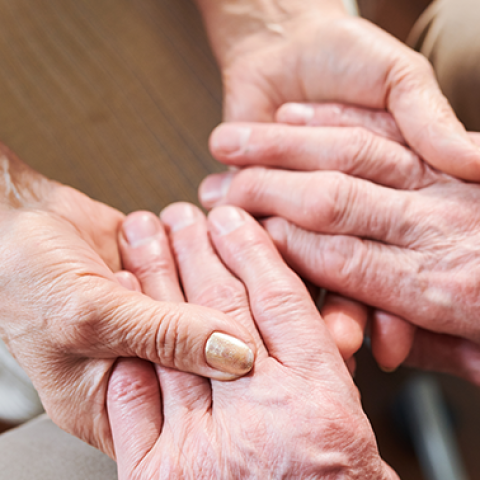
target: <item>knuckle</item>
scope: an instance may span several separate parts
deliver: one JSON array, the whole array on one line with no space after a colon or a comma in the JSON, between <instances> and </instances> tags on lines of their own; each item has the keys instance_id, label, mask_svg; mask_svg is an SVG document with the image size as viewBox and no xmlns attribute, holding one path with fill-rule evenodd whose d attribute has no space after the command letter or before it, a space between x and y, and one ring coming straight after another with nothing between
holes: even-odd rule
<instances>
[{"instance_id":1,"label":"knuckle","mask_svg":"<svg viewBox=\"0 0 480 480\"><path fill-rule=\"evenodd\" d=\"M246 298L245 287L237 280L233 278L225 280L221 283L214 283L213 285L209 282L205 282L206 284L195 296L194 303L216 309L228 314L238 311L246 306Z\"/></svg>"},{"instance_id":2,"label":"knuckle","mask_svg":"<svg viewBox=\"0 0 480 480\"><path fill-rule=\"evenodd\" d=\"M349 291L352 285L355 289L355 285L365 281L368 273L368 266L370 263L370 254L363 241L353 237L348 237L338 236L326 242L323 249L319 251L320 259L318 263L323 266L326 277L330 279L334 284L342 287L345 291Z\"/></svg>"},{"instance_id":3,"label":"knuckle","mask_svg":"<svg viewBox=\"0 0 480 480\"><path fill-rule=\"evenodd\" d=\"M145 382L144 378L139 379L138 377L130 375L112 375L108 388L109 393L114 401L117 401L122 404L132 406L140 402L143 402L147 396L151 395L151 383Z\"/></svg>"},{"instance_id":4,"label":"knuckle","mask_svg":"<svg viewBox=\"0 0 480 480\"><path fill-rule=\"evenodd\" d=\"M104 283L95 281L98 280L88 275L76 279L64 292L64 299L61 303L56 297L50 315L51 343L57 350L74 355L88 355L91 351L102 347L102 338L108 337L108 330L113 329L111 320L115 315L119 306Z\"/></svg>"},{"instance_id":5,"label":"knuckle","mask_svg":"<svg viewBox=\"0 0 480 480\"><path fill-rule=\"evenodd\" d=\"M265 178L267 174L267 170L265 168L257 167L252 167L240 171L235 177L230 188L229 195L230 199L234 199L243 203L247 202L252 205L259 203L263 200L265 191L264 187L265 183Z\"/></svg>"},{"instance_id":6,"label":"knuckle","mask_svg":"<svg viewBox=\"0 0 480 480\"><path fill-rule=\"evenodd\" d=\"M182 319L179 312L170 310L168 319L165 318L157 324L154 337L155 341L155 348L160 364L167 367L178 368L179 362L184 357L188 358L188 354L191 350L192 344L192 340L190 335L188 335L188 326L185 332L182 328Z\"/></svg>"},{"instance_id":7,"label":"knuckle","mask_svg":"<svg viewBox=\"0 0 480 480\"><path fill-rule=\"evenodd\" d=\"M84 354L98 342L98 334L102 324L99 320L101 316L94 298L88 293L76 294L71 292L67 295L67 299L56 313L57 320L54 324L54 328L61 334L52 335L52 341L57 341L56 347L72 354Z\"/></svg>"},{"instance_id":8,"label":"knuckle","mask_svg":"<svg viewBox=\"0 0 480 480\"><path fill-rule=\"evenodd\" d=\"M312 176L303 198L303 204L302 213L305 218L314 219L317 225L317 230L328 232L341 228L344 224L351 205L354 200L354 195L353 182L349 180L343 173L337 172L321 172Z\"/></svg>"},{"instance_id":9,"label":"knuckle","mask_svg":"<svg viewBox=\"0 0 480 480\"><path fill-rule=\"evenodd\" d=\"M355 174L364 163L369 160L374 148L374 141L376 137L364 128L360 127L354 127L349 134L349 141L347 145L346 160L346 173Z\"/></svg>"},{"instance_id":10,"label":"knuckle","mask_svg":"<svg viewBox=\"0 0 480 480\"><path fill-rule=\"evenodd\" d=\"M304 288L300 288L300 280L293 278L293 271L290 275L282 275L282 279L277 279L269 283L268 287L255 292L255 305L257 310L270 316L280 319L286 315L297 315L301 312L305 312L307 308L311 307L311 302L308 301L308 294Z\"/></svg>"},{"instance_id":11,"label":"knuckle","mask_svg":"<svg viewBox=\"0 0 480 480\"><path fill-rule=\"evenodd\" d=\"M432 77L435 77L435 75L433 67L430 61L422 54L418 52L412 51L414 52L411 52L412 57L414 60L416 68L422 73L428 75Z\"/></svg>"},{"instance_id":12,"label":"knuckle","mask_svg":"<svg viewBox=\"0 0 480 480\"><path fill-rule=\"evenodd\" d=\"M176 273L173 267L173 261L164 254L159 254L148 257L148 262L143 262L136 265L133 272L140 281L153 278L166 277L171 278L172 276L176 277Z\"/></svg>"}]
</instances>

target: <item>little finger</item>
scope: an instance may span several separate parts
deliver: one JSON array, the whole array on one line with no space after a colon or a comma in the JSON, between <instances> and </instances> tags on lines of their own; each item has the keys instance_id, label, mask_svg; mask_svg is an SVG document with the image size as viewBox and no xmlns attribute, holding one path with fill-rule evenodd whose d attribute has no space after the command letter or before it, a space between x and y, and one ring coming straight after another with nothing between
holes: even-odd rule
<instances>
[{"instance_id":1,"label":"little finger","mask_svg":"<svg viewBox=\"0 0 480 480\"><path fill-rule=\"evenodd\" d=\"M374 109L338 103L286 103L279 108L276 114L276 121L282 123L294 125L317 126L362 127L376 134L403 145L407 144L392 115L388 112L384 110Z\"/></svg>"}]
</instances>

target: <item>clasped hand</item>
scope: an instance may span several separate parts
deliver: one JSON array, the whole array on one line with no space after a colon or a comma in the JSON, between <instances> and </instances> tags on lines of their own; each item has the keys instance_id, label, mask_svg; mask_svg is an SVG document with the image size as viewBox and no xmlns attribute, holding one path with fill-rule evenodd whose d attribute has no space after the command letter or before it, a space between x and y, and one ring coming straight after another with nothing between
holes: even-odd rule
<instances>
[{"instance_id":1,"label":"clasped hand","mask_svg":"<svg viewBox=\"0 0 480 480\"><path fill-rule=\"evenodd\" d=\"M277 111L277 120L284 124L223 124L212 134L211 151L222 163L242 168L238 171L211 176L201 186L200 195L206 207L228 203L238 206L259 217L268 217L263 224L289 265L303 277L319 286L374 307L372 330L372 349L380 364L393 369L407 358L412 365L454 373L479 384L480 330L478 323L478 289L480 229L480 185L465 182L431 168L407 146L392 117L388 113L338 105L309 105L289 104ZM346 359L355 352L348 343L342 349L342 326L331 328ZM366 314L355 314L364 327ZM469 134L473 142L478 142L479 134Z\"/></svg>"},{"instance_id":2,"label":"clasped hand","mask_svg":"<svg viewBox=\"0 0 480 480\"><path fill-rule=\"evenodd\" d=\"M160 215L168 230L172 249L171 254L161 222L157 219L158 235L148 243L133 248L120 239L123 262L126 268L136 276L121 279L132 288L141 289L156 299L197 304L214 308L227 313L250 332L256 343L257 355L254 370L248 375L233 382L218 382L133 359L119 359L110 379L107 404L121 479L180 478L212 479L311 478L393 479L398 477L380 459L373 434L361 407L357 391L338 351L303 282L286 266L267 234L248 214L234 207L220 207L212 211L207 219L197 208L187 204L173 204ZM155 219L153 214L138 212L127 218L130 228Z\"/></svg>"}]
</instances>

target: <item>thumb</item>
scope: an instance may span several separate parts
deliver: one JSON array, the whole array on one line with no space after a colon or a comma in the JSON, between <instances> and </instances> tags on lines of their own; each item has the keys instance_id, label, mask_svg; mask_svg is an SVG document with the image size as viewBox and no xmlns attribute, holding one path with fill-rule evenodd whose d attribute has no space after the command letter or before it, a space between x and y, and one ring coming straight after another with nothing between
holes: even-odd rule
<instances>
[{"instance_id":1,"label":"thumb","mask_svg":"<svg viewBox=\"0 0 480 480\"><path fill-rule=\"evenodd\" d=\"M254 340L246 329L221 312L208 308L184 303L158 302L138 292L129 291L114 282L108 282L108 291L105 293L105 284L97 290L94 317L90 322L76 322L76 337L89 338L89 345L95 344L96 353L107 354L117 357L138 357L169 368L192 373L217 380L232 380L249 372L253 365L256 351ZM92 338L92 325L94 325L96 338ZM92 352L85 352L87 356L91 356Z\"/></svg>"},{"instance_id":2,"label":"thumb","mask_svg":"<svg viewBox=\"0 0 480 480\"><path fill-rule=\"evenodd\" d=\"M417 69L406 68L402 62L398 64L390 71L386 107L392 113L407 143L430 165L448 174L467 180L476 181L480 180L480 149L469 136L446 99L440 90L431 66L426 59L416 56Z\"/></svg>"},{"instance_id":3,"label":"thumb","mask_svg":"<svg viewBox=\"0 0 480 480\"><path fill-rule=\"evenodd\" d=\"M160 434L163 421L160 388L154 368L150 363L137 359L124 359L119 359L112 371L108 384L107 403L108 413L115 449L115 454L118 464L119 478L130 478L131 468L139 463L148 453L152 449Z\"/></svg>"}]
</instances>

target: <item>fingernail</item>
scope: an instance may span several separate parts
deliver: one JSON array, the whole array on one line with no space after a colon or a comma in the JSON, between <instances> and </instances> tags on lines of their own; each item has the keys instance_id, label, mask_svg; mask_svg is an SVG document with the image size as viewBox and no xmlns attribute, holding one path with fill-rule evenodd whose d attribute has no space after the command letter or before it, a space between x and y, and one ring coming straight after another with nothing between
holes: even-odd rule
<instances>
[{"instance_id":1,"label":"fingernail","mask_svg":"<svg viewBox=\"0 0 480 480\"><path fill-rule=\"evenodd\" d=\"M209 215L210 224L214 233L220 236L225 235L235 230L245 223L245 218L243 213L237 208L230 206L224 206L215 208Z\"/></svg>"},{"instance_id":2,"label":"fingernail","mask_svg":"<svg viewBox=\"0 0 480 480\"><path fill-rule=\"evenodd\" d=\"M254 355L251 349L243 342L232 336L218 332L216 332L211 335L206 344L205 349L205 354L208 365L217 370L236 376L241 376L249 372L253 366L254 359Z\"/></svg>"},{"instance_id":3,"label":"fingernail","mask_svg":"<svg viewBox=\"0 0 480 480\"><path fill-rule=\"evenodd\" d=\"M379 365L379 368L385 373L392 373L398 369L394 367L395 368L390 368Z\"/></svg>"},{"instance_id":4,"label":"fingernail","mask_svg":"<svg viewBox=\"0 0 480 480\"><path fill-rule=\"evenodd\" d=\"M191 205L186 203L175 204L167 208L161 215L162 220L167 224L171 232L177 232L197 222L200 218L200 212L196 208Z\"/></svg>"},{"instance_id":5,"label":"fingernail","mask_svg":"<svg viewBox=\"0 0 480 480\"><path fill-rule=\"evenodd\" d=\"M227 124L222 124L213 131L210 141L211 148L214 154L227 154L240 153L246 149L251 133L252 129L248 127L244 127Z\"/></svg>"},{"instance_id":6,"label":"fingernail","mask_svg":"<svg viewBox=\"0 0 480 480\"><path fill-rule=\"evenodd\" d=\"M296 103L291 103L283 105L279 111L276 119L280 122L296 124L304 124L309 122L314 116L314 108L308 105Z\"/></svg>"},{"instance_id":7,"label":"fingernail","mask_svg":"<svg viewBox=\"0 0 480 480\"><path fill-rule=\"evenodd\" d=\"M235 175L235 172L228 172L226 173L209 175L201 184L199 190L199 197L202 204L206 207L211 208L226 197L231 183Z\"/></svg>"},{"instance_id":8,"label":"fingernail","mask_svg":"<svg viewBox=\"0 0 480 480\"><path fill-rule=\"evenodd\" d=\"M156 218L153 214L145 213L143 214L137 214L127 218L122 227L123 233L125 238L131 247L135 248L148 242L159 233L159 226Z\"/></svg>"}]
</instances>

